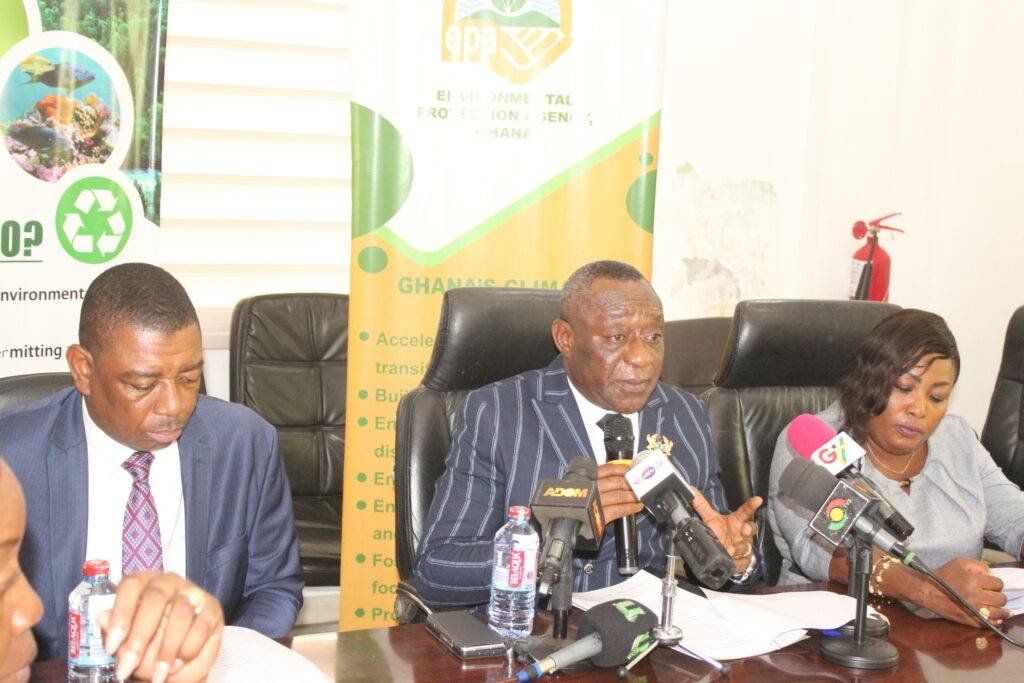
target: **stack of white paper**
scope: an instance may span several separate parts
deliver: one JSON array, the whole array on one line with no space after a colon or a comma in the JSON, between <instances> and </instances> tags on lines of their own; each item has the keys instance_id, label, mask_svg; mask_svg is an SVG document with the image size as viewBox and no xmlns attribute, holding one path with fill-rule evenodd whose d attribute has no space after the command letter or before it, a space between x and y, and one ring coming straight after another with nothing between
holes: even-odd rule
<instances>
[{"instance_id":1,"label":"stack of white paper","mask_svg":"<svg viewBox=\"0 0 1024 683\"><path fill-rule=\"evenodd\" d=\"M216 661L208 676L209 683L268 683L284 681L291 683L320 683L332 680L312 663L300 654L253 630L241 627L226 626L220 652Z\"/></svg>"},{"instance_id":2,"label":"stack of white paper","mask_svg":"<svg viewBox=\"0 0 1024 683\"><path fill-rule=\"evenodd\" d=\"M784 647L805 637L807 629L830 629L839 627L855 617L856 601L847 596L825 591L800 591L761 595L723 593L704 589L707 599L678 588L674 605L673 624L683 630L682 645L703 655L717 659L735 659L758 655ZM647 572L641 572L621 583L604 589L578 594L573 599L574 606L585 610L608 600L630 598L644 605L660 616L661 604L661 579Z\"/></svg>"},{"instance_id":3,"label":"stack of white paper","mask_svg":"<svg viewBox=\"0 0 1024 683\"><path fill-rule=\"evenodd\" d=\"M1003 592L1007 598L1007 604L1003 607L1010 611L1012 617L1024 612L1024 568L1006 567L997 567L990 570L993 575L1001 579L1004 583Z\"/></svg>"}]
</instances>

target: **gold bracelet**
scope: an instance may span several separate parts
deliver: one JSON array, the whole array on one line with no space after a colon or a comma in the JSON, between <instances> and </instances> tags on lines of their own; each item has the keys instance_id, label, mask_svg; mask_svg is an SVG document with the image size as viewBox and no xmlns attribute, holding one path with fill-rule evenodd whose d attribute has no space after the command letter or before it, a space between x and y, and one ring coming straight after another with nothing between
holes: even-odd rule
<instances>
[{"instance_id":1,"label":"gold bracelet","mask_svg":"<svg viewBox=\"0 0 1024 683\"><path fill-rule=\"evenodd\" d=\"M882 589L882 583L884 575L890 564L899 561L889 555L885 555L875 563L871 576L869 579L869 592L873 595L885 598L885 594Z\"/></svg>"},{"instance_id":2,"label":"gold bracelet","mask_svg":"<svg viewBox=\"0 0 1024 683\"><path fill-rule=\"evenodd\" d=\"M881 559L874 561L871 572L868 578L868 591L870 595L879 595L878 589L877 589L875 584L876 578L880 565ZM848 582L852 581L854 577L849 575Z\"/></svg>"}]
</instances>

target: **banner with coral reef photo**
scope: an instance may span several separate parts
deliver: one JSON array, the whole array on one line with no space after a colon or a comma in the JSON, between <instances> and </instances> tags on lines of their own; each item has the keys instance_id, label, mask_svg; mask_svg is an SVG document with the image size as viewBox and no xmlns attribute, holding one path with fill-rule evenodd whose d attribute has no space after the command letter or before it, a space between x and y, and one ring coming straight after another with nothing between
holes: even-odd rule
<instances>
[{"instance_id":1,"label":"banner with coral reef photo","mask_svg":"<svg viewBox=\"0 0 1024 683\"><path fill-rule=\"evenodd\" d=\"M66 371L65 348L77 340L77 321L82 297L93 277L117 262L157 260L162 86L161 72L168 0L0 0L0 198L0 346L0 377L28 373Z\"/></svg>"},{"instance_id":2,"label":"banner with coral reef photo","mask_svg":"<svg viewBox=\"0 0 1024 683\"><path fill-rule=\"evenodd\" d=\"M575 268L594 259L615 258L650 272L665 38L666 0L419 0L381 0L352 4L352 108L353 192L349 356L342 551L340 629L352 630L393 624L396 583L394 477L396 406L403 395L421 382L432 350L443 293L453 287L477 286L559 288Z\"/></svg>"}]
</instances>

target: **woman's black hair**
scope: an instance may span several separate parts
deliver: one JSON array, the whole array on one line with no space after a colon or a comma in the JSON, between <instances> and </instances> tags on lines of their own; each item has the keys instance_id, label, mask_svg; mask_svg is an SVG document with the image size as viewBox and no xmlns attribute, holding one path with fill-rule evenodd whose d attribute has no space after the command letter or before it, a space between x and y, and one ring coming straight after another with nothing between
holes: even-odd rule
<instances>
[{"instance_id":1,"label":"woman's black hair","mask_svg":"<svg viewBox=\"0 0 1024 683\"><path fill-rule=\"evenodd\" d=\"M886 317L875 326L856 351L852 370L839 381L840 402L846 421L843 428L857 441L864 443L867 421L885 411L894 384L898 378L916 365L926 356L937 354L936 359L950 359L954 367L954 383L960 374L960 359L956 341L943 318L933 313L916 309L903 309Z\"/></svg>"}]
</instances>

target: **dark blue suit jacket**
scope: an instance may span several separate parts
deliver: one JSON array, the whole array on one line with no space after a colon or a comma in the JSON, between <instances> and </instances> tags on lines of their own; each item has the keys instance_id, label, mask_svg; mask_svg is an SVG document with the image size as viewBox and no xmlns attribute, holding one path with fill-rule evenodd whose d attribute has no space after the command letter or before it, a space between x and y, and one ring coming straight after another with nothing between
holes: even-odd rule
<instances>
[{"instance_id":1,"label":"dark blue suit jacket","mask_svg":"<svg viewBox=\"0 0 1024 683\"><path fill-rule=\"evenodd\" d=\"M492 568L492 545L494 533L506 522L509 505L529 505L539 479L560 478L573 458L581 455L594 456L560 355L545 369L532 371L482 387L467 395L455 425L445 473L437 483L415 571L418 591L427 602L435 605L474 604L487 602ZM690 393L660 382L639 414L639 448L645 449L647 435L660 434L675 442L670 455L677 466L718 511L727 512L727 502L717 475L718 470L709 424L703 403ZM613 525L608 525L597 556L574 558L574 591L587 591L611 585L626 579L617 572ZM639 561L640 567L664 567L663 535L657 528L653 516L646 510L637 516Z\"/></svg>"},{"instance_id":2,"label":"dark blue suit jacket","mask_svg":"<svg viewBox=\"0 0 1024 683\"><path fill-rule=\"evenodd\" d=\"M302 604L303 583L289 489L282 463L275 428L247 408L201 395L196 410L178 441L186 521L186 577L219 599L228 624L249 627L274 638L287 635ZM67 596L79 582L86 551L88 474L81 394L69 388L39 402L0 416L0 455L9 463L24 489L27 509L27 531L20 555L21 567L44 604L45 614L34 630L40 651L39 660L64 659L67 655Z\"/></svg>"}]
</instances>

